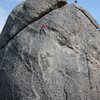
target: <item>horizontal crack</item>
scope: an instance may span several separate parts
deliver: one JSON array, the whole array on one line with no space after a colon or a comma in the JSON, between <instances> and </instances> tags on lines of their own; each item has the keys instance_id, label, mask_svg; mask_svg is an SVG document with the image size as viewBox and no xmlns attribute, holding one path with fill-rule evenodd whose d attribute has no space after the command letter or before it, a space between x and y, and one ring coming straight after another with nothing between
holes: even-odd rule
<instances>
[{"instance_id":1,"label":"horizontal crack","mask_svg":"<svg viewBox=\"0 0 100 100\"><path fill-rule=\"evenodd\" d=\"M60 0L57 4L43 12L41 12L39 16L35 18L31 21L27 23L24 27L17 31L16 34L11 37L9 37L9 38L5 43L5 44L3 44L0 48L1 51L4 47L5 48L6 45L8 45L9 42L14 39L15 36L29 25L39 20L40 19L54 10L62 7L67 4L65 3L67 2L61 1Z\"/></svg>"}]
</instances>

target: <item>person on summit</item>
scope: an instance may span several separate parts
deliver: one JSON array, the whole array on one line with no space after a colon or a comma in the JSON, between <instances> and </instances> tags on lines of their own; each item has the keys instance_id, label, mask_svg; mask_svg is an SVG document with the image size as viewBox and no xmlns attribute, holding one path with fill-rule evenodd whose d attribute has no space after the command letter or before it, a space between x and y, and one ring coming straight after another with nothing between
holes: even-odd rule
<instances>
[{"instance_id":1,"label":"person on summit","mask_svg":"<svg viewBox=\"0 0 100 100\"><path fill-rule=\"evenodd\" d=\"M75 0L75 3L77 3L77 0Z\"/></svg>"}]
</instances>

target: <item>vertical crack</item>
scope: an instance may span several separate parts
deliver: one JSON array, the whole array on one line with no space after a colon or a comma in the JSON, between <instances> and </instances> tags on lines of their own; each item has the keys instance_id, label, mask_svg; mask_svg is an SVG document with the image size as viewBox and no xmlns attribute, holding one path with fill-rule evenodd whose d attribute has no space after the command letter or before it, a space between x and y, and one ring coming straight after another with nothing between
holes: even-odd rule
<instances>
[{"instance_id":1,"label":"vertical crack","mask_svg":"<svg viewBox=\"0 0 100 100\"><path fill-rule=\"evenodd\" d=\"M65 100L68 100L68 94L66 90L65 91L65 87L64 85L64 90L65 96Z\"/></svg>"},{"instance_id":2,"label":"vertical crack","mask_svg":"<svg viewBox=\"0 0 100 100\"><path fill-rule=\"evenodd\" d=\"M88 76L90 87L90 89L94 88L92 86L91 77L91 73L89 65L88 55L87 52L85 52L86 58L87 67L88 71Z\"/></svg>"}]
</instances>

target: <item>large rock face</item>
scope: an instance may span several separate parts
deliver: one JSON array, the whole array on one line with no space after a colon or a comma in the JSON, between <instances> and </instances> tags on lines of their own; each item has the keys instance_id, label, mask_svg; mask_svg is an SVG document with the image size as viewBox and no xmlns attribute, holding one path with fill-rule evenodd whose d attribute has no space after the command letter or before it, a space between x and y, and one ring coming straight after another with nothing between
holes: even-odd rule
<instances>
[{"instance_id":1,"label":"large rock face","mask_svg":"<svg viewBox=\"0 0 100 100\"><path fill-rule=\"evenodd\" d=\"M14 10L10 15L0 37L0 100L100 100L100 31L98 31L99 26L89 13L87 11L75 4L70 4L72 5L66 4L64 0L28 0L17 7Z\"/></svg>"}]
</instances>

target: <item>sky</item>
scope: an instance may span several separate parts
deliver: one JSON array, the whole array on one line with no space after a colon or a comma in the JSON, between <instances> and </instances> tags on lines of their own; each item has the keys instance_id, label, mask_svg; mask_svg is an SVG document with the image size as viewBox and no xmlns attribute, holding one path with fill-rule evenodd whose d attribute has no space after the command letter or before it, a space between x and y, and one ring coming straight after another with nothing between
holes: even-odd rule
<instances>
[{"instance_id":1,"label":"sky","mask_svg":"<svg viewBox=\"0 0 100 100\"><path fill-rule=\"evenodd\" d=\"M0 32L1 32L4 26L9 14L10 14L14 7L20 3L24 1L25 0L0 0ZM100 0L77 0L79 5L83 7L90 12L95 19L96 19L99 24L100 24ZM67 0L69 4L70 3L73 3L75 1L73 0Z\"/></svg>"}]
</instances>

